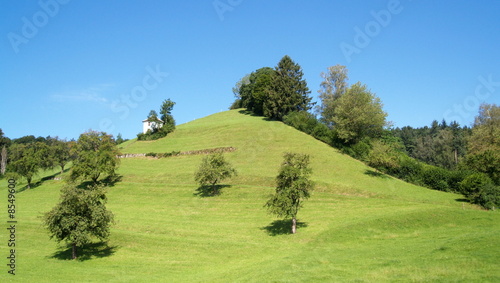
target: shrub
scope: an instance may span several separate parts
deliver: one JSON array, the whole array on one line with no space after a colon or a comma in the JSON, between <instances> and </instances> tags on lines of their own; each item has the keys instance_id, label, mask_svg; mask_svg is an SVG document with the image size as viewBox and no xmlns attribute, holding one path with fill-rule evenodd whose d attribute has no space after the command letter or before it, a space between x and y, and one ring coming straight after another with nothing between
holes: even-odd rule
<instances>
[{"instance_id":1,"label":"shrub","mask_svg":"<svg viewBox=\"0 0 500 283\"><path fill-rule=\"evenodd\" d=\"M371 146L370 143L369 138L366 138L352 145L342 146L341 151L344 153L349 155L354 158L362 161L366 161L371 150Z\"/></svg>"},{"instance_id":2,"label":"shrub","mask_svg":"<svg viewBox=\"0 0 500 283\"><path fill-rule=\"evenodd\" d=\"M459 183L460 188L461 192L470 202L475 203L479 197L481 192L481 188L486 185L489 185L493 183L487 175L483 173L474 173L465 178L462 182Z\"/></svg>"},{"instance_id":3,"label":"shrub","mask_svg":"<svg viewBox=\"0 0 500 283\"><path fill-rule=\"evenodd\" d=\"M492 184L486 184L482 186L481 185L479 193L477 197L474 201L476 203L487 209L492 209L499 208L500 206L500 187Z\"/></svg>"},{"instance_id":4,"label":"shrub","mask_svg":"<svg viewBox=\"0 0 500 283\"><path fill-rule=\"evenodd\" d=\"M415 184L422 184L423 168L422 163L404 154L400 155L399 162L399 167L397 172L395 172L396 177Z\"/></svg>"},{"instance_id":5,"label":"shrub","mask_svg":"<svg viewBox=\"0 0 500 283\"><path fill-rule=\"evenodd\" d=\"M373 167L384 172L390 173L397 172L399 168L400 164L399 163L398 152L388 144L385 143L379 140L373 142L372 149L368 155L368 165Z\"/></svg>"},{"instance_id":6,"label":"shrub","mask_svg":"<svg viewBox=\"0 0 500 283\"><path fill-rule=\"evenodd\" d=\"M438 167L428 165L423 171L422 178L423 183L428 187L435 190L444 191L449 191L449 186L448 182L450 177L449 171L445 169Z\"/></svg>"}]
</instances>

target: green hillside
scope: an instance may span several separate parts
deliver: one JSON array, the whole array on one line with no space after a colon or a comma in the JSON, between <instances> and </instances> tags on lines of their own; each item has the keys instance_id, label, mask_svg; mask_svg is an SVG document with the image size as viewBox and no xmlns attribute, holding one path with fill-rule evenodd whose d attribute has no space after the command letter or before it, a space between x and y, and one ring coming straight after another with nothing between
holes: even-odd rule
<instances>
[{"instance_id":1,"label":"green hillside","mask_svg":"<svg viewBox=\"0 0 500 283\"><path fill-rule=\"evenodd\" d=\"M235 146L236 151L224 154L239 172L239 176L225 182L221 195L214 197L201 197L195 194L197 186L192 177L203 155L185 155L160 159L140 157L122 159L119 172L124 178L108 191L108 207L115 215L116 220L108 247L97 244L87 248L78 261L69 260L71 251L49 239L41 223L40 215L50 209L57 203L62 180L46 180L38 187L18 193L17 267L15 276L8 275L5 263L0 280L35 282L79 281L190 282L249 282L431 281L500 282L500 214L496 211L485 211L462 201L460 195L429 190L381 174L319 141L280 122L274 122L233 110L216 114L178 126L175 132L157 141L129 141L121 145L123 153L136 153L185 151ZM274 179L285 151L304 153L311 155L312 178L316 184L315 190L298 215L299 225L297 235L288 234L289 227L266 213L263 206L267 198L274 190ZM2 231L0 256L7 256L7 233ZM0 185L6 189L6 180L1 180Z\"/></svg>"}]
</instances>

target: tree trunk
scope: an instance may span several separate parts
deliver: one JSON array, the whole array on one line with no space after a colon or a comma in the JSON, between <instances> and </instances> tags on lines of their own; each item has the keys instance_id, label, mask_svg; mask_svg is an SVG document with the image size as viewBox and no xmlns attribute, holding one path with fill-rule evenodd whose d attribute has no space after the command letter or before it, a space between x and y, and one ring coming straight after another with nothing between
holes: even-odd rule
<instances>
[{"instance_id":1,"label":"tree trunk","mask_svg":"<svg viewBox=\"0 0 500 283\"><path fill-rule=\"evenodd\" d=\"M31 178L27 178L27 188L30 189L31 189Z\"/></svg>"},{"instance_id":2,"label":"tree trunk","mask_svg":"<svg viewBox=\"0 0 500 283\"><path fill-rule=\"evenodd\" d=\"M72 258L73 260L77 258L77 256L76 243L72 243Z\"/></svg>"},{"instance_id":3,"label":"tree trunk","mask_svg":"<svg viewBox=\"0 0 500 283\"><path fill-rule=\"evenodd\" d=\"M4 175L6 170L7 156L7 151L5 146L3 146L0 158L1 162L0 163L0 172L3 176Z\"/></svg>"},{"instance_id":4,"label":"tree trunk","mask_svg":"<svg viewBox=\"0 0 500 283\"><path fill-rule=\"evenodd\" d=\"M217 181L216 179L216 181L212 183L212 185L213 195L217 195L218 193L216 185Z\"/></svg>"},{"instance_id":5,"label":"tree trunk","mask_svg":"<svg viewBox=\"0 0 500 283\"><path fill-rule=\"evenodd\" d=\"M457 148L456 150L455 148L454 153L455 164L458 164L458 157Z\"/></svg>"},{"instance_id":6,"label":"tree trunk","mask_svg":"<svg viewBox=\"0 0 500 283\"><path fill-rule=\"evenodd\" d=\"M61 176L64 172L64 165L60 165L61 167Z\"/></svg>"},{"instance_id":7,"label":"tree trunk","mask_svg":"<svg viewBox=\"0 0 500 283\"><path fill-rule=\"evenodd\" d=\"M296 232L296 219L294 216L292 219L292 234L295 234Z\"/></svg>"}]
</instances>

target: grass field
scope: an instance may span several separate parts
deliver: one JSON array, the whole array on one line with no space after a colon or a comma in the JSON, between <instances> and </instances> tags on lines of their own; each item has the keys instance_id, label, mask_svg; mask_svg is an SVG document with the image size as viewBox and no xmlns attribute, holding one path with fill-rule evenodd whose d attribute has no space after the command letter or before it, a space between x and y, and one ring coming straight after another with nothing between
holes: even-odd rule
<instances>
[{"instance_id":1,"label":"grass field","mask_svg":"<svg viewBox=\"0 0 500 283\"><path fill-rule=\"evenodd\" d=\"M304 134L279 122L272 122L234 110L216 114L178 126L175 132L162 140L139 142L133 140L122 144L122 153L135 153L183 151L233 146L237 151L224 154L239 172L238 176L225 182L221 195L214 197L199 197L193 175L203 157L199 154L160 159L142 158L122 159L119 171L123 179L108 191L108 207L115 215L116 220L108 246L97 244L85 248L77 261L69 260L70 252L65 245L49 240L47 231L43 228L40 216L57 204L62 180L47 180L35 188L17 193L17 264L15 277L7 274L7 229L0 233L0 256L3 260L0 281L49 282L110 281L159 282L334 282L426 281L500 282L500 214L496 211L485 211L462 201L460 195L429 190L374 172L371 168ZM299 227L296 235L288 234L289 224L267 214L263 206L268 196L274 189L274 180L285 150L310 154L316 189L299 214ZM1 201L5 210L7 205L6 180L1 180L0 185L5 191ZM25 185L18 183L18 190ZM55 173L48 172L38 177Z\"/></svg>"}]
</instances>

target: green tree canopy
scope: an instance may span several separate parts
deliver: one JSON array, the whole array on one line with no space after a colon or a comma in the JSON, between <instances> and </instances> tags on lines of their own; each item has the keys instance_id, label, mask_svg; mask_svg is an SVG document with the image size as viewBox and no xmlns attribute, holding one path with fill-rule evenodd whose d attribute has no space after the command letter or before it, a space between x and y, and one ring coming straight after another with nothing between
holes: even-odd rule
<instances>
[{"instance_id":1,"label":"green tree canopy","mask_svg":"<svg viewBox=\"0 0 500 283\"><path fill-rule=\"evenodd\" d=\"M28 189L30 189L32 184L31 183L34 176L38 173L40 169L46 169L52 167L52 159L50 159L50 150L48 146L41 142L33 142L35 143L21 144L14 144L10 146L10 157L9 170L26 179Z\"/></svg>"},{"instance_id":2,"label":"green tree canopy","mask_svg":"<svg viewBox=\"0 0 500 283\"><path fill-rule=\"evenodd\" d=\"M166 133L167 134L174 131L175 129L175 121L171 113L175 104L175 102L174 102L169 99L163 101L161 106L160 109L160 118L163 122L162 131Z\"/></svg>"},{"instance_id":3,"label":"green tree canopy","mask_svg":"<svg viewBox=\"0 0 500 283\"><path fill-rule=\"evenodd\" d=\"M368 90L366 86L358 82L347 89L345 93L337 100L337 105L335 109L335 114L333 118L334 128L339 138L349 145L355 143L366 137L374 138L382 135L383 127L387 125L386 118L387 114L383 111L381 102L379 98Z\"/></svg>"},{"instance_id":4,"label":"green tree canopy","mask_svg":"<svg viewBox=\"0 0 500 283\"><path fill-rule=\"evenodd\" d=\"M480 106L479 113L475 120L474 126L472 130L472 134L468 140L468 153L464 163L470 168L478 172L486 173L497 185L500 185L500 107L494 104L484 104Z\"/></svg>"},{"instance_id":5,"label":"green tree canopy","mask_svg":"<svg viewBox=\"0 0 500 283\"><path fill-rule=\"evenodd\" d=\"M101 175L113 176L119 165L119 159L117 156L120 154L115 142L111 136L103 132L89 131L88 132L81 134L74 147L76 155L70 176L71 180L75 180L79 179L86 180L90 180L96 183Z\"/></svg>"},{"instance_id":6,"label":"green tree canopy","mask_svg":"<svg viewBox=\"0 0 500 283\"><path fill-rule=\"evenodd\" d=\"M222 153L214 153L203 158L203 159L198 169L195 173L195 181L199 183L202 187L207 185L211 186L213 196L214 195L218 194L217 184L226 179L236 175L237 174L236 170L232 167L230 163L226 161Z\"/></svg>"},{"instance_id":7,"label":"green tree canopy","mask_svg":"<svg viewBox=\"0 0 500 283\"><path fill-rule=\"evenodd\" d=\"M285 153L284 160L282 164L276 180L277 185L275 194L271 196L265 205L270 213L282 218L292 218L292 233L296 233L296 217L299 210L302 206L302 202L310 197L310 192L314 186L309 177L313 171L309 167L309 156L305 154L291 153Z\"/></svg>"},{"instance_id":8,"label":"green tree canopy","mask_svg":"<svg viewBox=\"0 0 500 283\"><path fill-rule=\"evenodd\" d=\"M105 193L105 189L99 185L89 185L88 183L84 185L77 186L73 185L68 185L61 190L61 198L59 203L50 211L44 215L44 223L49 231L51 239L54 238L59 242L64 240L72 245L72 258L77 259L77 248L89 243L95 238L104 241L108 239L110 232L110 225L113 221L113 214L105 208L107 200Z\"/></svg>"},{"instance_id":9,"label":"green tree canopy","mask_svg":"<svg viewBox=\"0 0 500 283\"><path fill-rule=\"evenodd\" d=\"M269 91L269 94L263 105L263 110L264 116L281 121L285 115L293 111L308 111L312 108L310 93L306 82L303 78L303 73L300 65L296 63L287 55L285 55L276 66Z\"/></svg>"},{"instance_id":10,"label":"green tree canopy","mask_svg":"<svg viewBox=\"0 0 500 283\"><path fill-rule=\"evenodd\" d=\"M321 115L322 121L332 128L333 124L333 119L338 99L345 93L348 87L348 71L346 66L340 65L336 65L334 66L328 67L328 73L321 72L321 76L323 80L320 85L319 96L321 101L321 105L317 109Z\"/></svg>"},{"instance_id":11,"label":"green tree canopy","mask_svg":"<svg viewBox=\"0 0 500 283\"><path fill-rule=\"evenodd\" d=\"M248 83L241 85L239 93L241 98L241 105L249 110L253 112L257 115L264 115L263 110L264 104L269 94L272 81L272 78L274 74L274 70L269 67L263 67L250 74L248 78Z\"/></svg>"}]
</instances>

